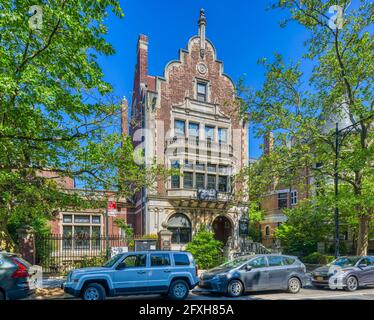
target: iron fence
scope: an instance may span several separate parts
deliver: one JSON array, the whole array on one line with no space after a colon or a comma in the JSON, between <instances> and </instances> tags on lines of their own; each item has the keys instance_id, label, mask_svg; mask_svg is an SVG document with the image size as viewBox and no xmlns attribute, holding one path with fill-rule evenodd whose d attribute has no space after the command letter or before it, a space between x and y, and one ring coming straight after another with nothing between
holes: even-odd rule
<instances>
[{"instance_id":1,"label":"iron fence","mask_svg":"<svg viewBox=\"0 0 374 320\"><path fill-rule=\"evenodd\" d=\"M72 269L86 267L100 266L107 260L107 242L110 254L114 248L121 248L126 247L128 251L134 251L134 241L142 238L135 236L128 238L118 235L110 235L107 237L104 235L97 236L79 235L72 236L56 235L50 235L46 236L37 236L35 240L36 258L36 264L42 266L44 274L61 275L65 274Z\"/></svg>"}]
</instances>

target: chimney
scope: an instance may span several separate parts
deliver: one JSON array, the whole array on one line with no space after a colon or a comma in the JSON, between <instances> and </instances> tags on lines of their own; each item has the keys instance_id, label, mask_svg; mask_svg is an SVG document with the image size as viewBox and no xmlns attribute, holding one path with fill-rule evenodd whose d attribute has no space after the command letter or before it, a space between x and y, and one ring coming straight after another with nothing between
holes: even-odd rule
<instances>
[{"instance_id":1,"label":"chimney","mask_svg":"<svg viewBox=\"0 0 374 320\"><path fill-rule=\"evenodd\" d=\"M126 97L124 97L121 102L121 133L123 138L125 138L128 134L128 103Z\"/></svg>"},{"instance_id":2,"label":"chimney","mask_svg":"<svg viewBox=\"0 0 374 320\"><path fill-rule=\"evenodd\" d=\"M206 31L206 20L205 13L204 9L201 9L200 12L200 16L198 22L198 33L200 40L200 54L202 58L204 58L205 52L205 43L206 35L205 37Z\"/></svg>"},{"instance_id":3,"label":"chimney","mask_svg":"<svg viewBox=\"0 0 374 320\"><path fill-rule=\"evenodd\" d=\"M274 144L274 136L272 132L270 131L266 133L265 132L264 139L264 154L267 155L270 153L273 148Z\"/></svg>"},{"instance_id":4,"label":"chimney","mask_svg":"<svg viewBox=\"0 0 374 320\"><path fill-rule=\"evenodd\" d=\"M146 83L146 79L148 74L148 37L145 35L139 35L138 41L137 52L137 70L139 78L139 83Z\"/></svg>"}]
</instances>

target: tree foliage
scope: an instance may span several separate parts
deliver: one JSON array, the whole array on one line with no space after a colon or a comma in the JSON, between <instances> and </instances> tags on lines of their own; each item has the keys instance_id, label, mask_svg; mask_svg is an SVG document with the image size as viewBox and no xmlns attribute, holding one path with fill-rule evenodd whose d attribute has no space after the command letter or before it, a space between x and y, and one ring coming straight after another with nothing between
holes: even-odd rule
<instances>
[{"instance_id":1,"label":"tree foliage","mask_svg":"<svg viewBox=\"0 0 374 320\"><path fill-rule=\"evenodd\" d=\"M130 139L121 135L118 129L120 125L121 100L113 95L111 85L105 81L103 73L98 63L98 56L108 56L115 53L114 48L106 40L107 29L105 22L110 10L118 17L124 16L117 0L88 1L83 0L71 1L65 0L37 1L42 10L42 23L39 29L30 28L28 10L35 2L27 0L3 0L0 5L0 196L0 232L9 239L8 224L33 223L42 219L52 219L54 210L70 207L101 206L106 194L89 192L95 190L112 190L119 196L130 196L148 183L152 184L155 175L162 172L161 168L154 166L140 170L133 158L133 151ZM74 178L85 191L80 193L62 190L61 179Z\"/></svg>"},{"instance_id":2,"label":"tree foliage","mask_svg":"<svg viewBox=\"0 0 374 320\"><path fill-rule=\"evenodd\" d=\"M286 63L278 53L272 61L265 59L259 60L265 69L265 82L260 90L250 90L239 84L240 104L242 115L251 121L258 136L274 132L275 144L272 151L261 158L249 171L249 191L254 197L263 196L276 187L291 185L300 189L309 198L316 192L324 196L328 203L331 199L331 193L325 191L330 188L335 171L335 143L332 123L339 122L341 127L356 124L348 130L340 131L339 142L340 149L338 171L341 192L344 196L334 200L342 211L349 211L355 213L352 217L358 227L358 254L363 254L367 251L370 221L373 215L374 201L373 183L374 177L373 163L374 157L374 119L373 76L374 72L373 35L368 31L373 21L373 4L368 1L361 0L358 6L350 5L350 1L337 1L343 12L342 25L329 14L329 7L338 4L334 1L308 0L303 1L289 0L280 0L273 3L273 8L286 10L289 14L283 25L296 21L309 31L310 37L305 43L307 49L302 61ZM303 67L306 63L312 64L313 68L309 74L302 73ZM296 209L294 214L303 213ZM259 186L255 192L252 186ZM309 186L312 181L313 191Z\"/></svg>"}]
</instances>

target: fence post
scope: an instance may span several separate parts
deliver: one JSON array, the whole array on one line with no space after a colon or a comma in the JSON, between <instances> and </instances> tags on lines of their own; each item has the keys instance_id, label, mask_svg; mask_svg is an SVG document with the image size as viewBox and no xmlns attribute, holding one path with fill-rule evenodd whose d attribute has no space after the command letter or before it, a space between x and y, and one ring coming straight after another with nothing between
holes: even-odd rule
<instances>
[{"instance_id":1,"label":"fence post","mask_svg":"<svg viewBox=\"0 0 374 320\"><path fill-rule=\"evenodd\" d=\"M23 258L33 265L35 264L36 253L35 250L35 232L33 228L29 226L25 226L15 230L17 231L19 247L19 253L21 254Z\"/></svg>"},{"instance_id":2,"label":"fence post","mask_svg":"<svg viewBox=\"0 0 374 320\"><path fill-rule=\"evenodd\" d=\"M167 229L167 224L163 223L162 226L164 229L159 231L158 234L158 244L159 250L171 250L172 245L171 241L172 237L172 232L168 230Z\"/></svg>"}]
</instances>

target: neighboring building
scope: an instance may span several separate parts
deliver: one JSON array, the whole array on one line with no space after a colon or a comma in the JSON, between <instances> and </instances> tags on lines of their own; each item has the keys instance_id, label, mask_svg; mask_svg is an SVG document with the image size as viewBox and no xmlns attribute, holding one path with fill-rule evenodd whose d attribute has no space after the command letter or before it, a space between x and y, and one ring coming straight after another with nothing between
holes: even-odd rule
<instances>
[{"instance_id":1,"label":"neighboring building","mask_svg":"<svg viewBox=\"0 0 374 320\"><path fill-rule=\"evenodd\" d=\"M206 19L202 9L198 23L198 34L189 40L186 50L180 50L178 60L171 61L165 68L163 77L148 76L148 38L144 35L140 36L138 42L130 125L130 132L135 147L144 150L146 166L154 159L160 164L170 168L180 168L183 175L171 177L168 181L158 181L152 189L144 190L135 197L135 210L129 210L127 222L135 228L135 233L148 234L155 234L166 226L173 232L172 244L174 248L181 248L190 241L200 225L204 224L216 233L216 238L226 243L231 236L235 243L238 239L238 220L247 214L247 204L238 200L234 206L230 204L231 196L240 186L232 184L231 176L248 163L248 126L239 117L238 111L235 107L235 93L233 81L223 73L223 63L217 60L216 50L211 42L205 37Z\"/></svg>"},{"instance_id":2,"label":"neighboring building","mask_svg":"<svg viewBox=\"0 0 374 320\"><path fill-rule=\"evenodd\" d=\"M284 209L291 208L298 205L299 201L310 196L310 189L311 181L308 170L299 174L304 183L302 190L299 188L300 184L298 184L298 187L292 185L286 186L279 185L276 178L274 178L274 184L269 187L269 193L261 202L261 209L265 212L264 220L260 222L262 240L261 241L263 245L270 248L276 246L274 234L276 230L281 224L287 220L287 218L283 212ZM264 136L264 153L265 155L271 152L274 144L274 137L271 132Z\"/></svg>"},{"instance_id":3,"label":"neighboring building","mask_svg":"<svg viewBox=\"0 0 374 320\"><path fill-rule=\"evenodd\" d=\"M261 225L262 243L269 248L275 245L275 240L274 233L281 223L285 222L287 218L283 212L284 208L291 208L297 205L300 201L309 197L315 192L313 186L315 183L311 168L305 168L304 172L300 172L299 179L303 182L302 184L298 183L298 186L302 185L302 189L291 185L289 186L282 186L278 185L275 177L274 184L269 189L269 195L262 200L261 207L265 213L264 220L259 224ZM327 135L334 130L337 122L340 129L350 126L352 124L352 120L349 116L348 107L343 104L340 107L340 112L336 111L332 114L321 116L321 118L325 116L325 122L320 131ZM264 136L264 154L270 153L274 144L274 137L271 132ZM347 230L342 237L345 240L349 240L350 236ZM333 178L330 178L327 182L333 184ZM316 167L323 164L316 164Z\"/></svg>"},{"instance_id":4,"label":"neighboring building","mask_svg":"<svg viewBox=\"0 0 374 320\"><path fill-rule=\"evenodd\" d=\"M93 208L84 210L68 209L55 212L55 219L51 221L52 234L58 235L62 235L66 237L70 236L94 238L106 234L106 208ZM117 226L114 222L115 219L122 219L126 222L127 213L130 203L129 205L124 198L117 202L117 212L116 216L108 216L108 234L112 236L121 235L122 231ZM84 190L75 189L74 180L70 178L57 178L60 186L68 192L72 190L79 193L80 191L84 197ZM104 192L105 192L107 198L110 199L115 196L113 192L105 191L97 191L94 195L100 196ZM48 173L48 174L53 179L53 173ZM43 173L45 177L47 174Z\"/></svg>"}]
</instances>

